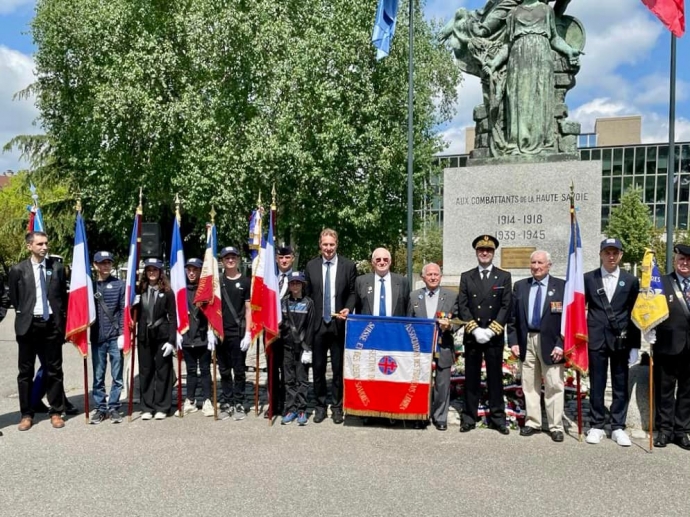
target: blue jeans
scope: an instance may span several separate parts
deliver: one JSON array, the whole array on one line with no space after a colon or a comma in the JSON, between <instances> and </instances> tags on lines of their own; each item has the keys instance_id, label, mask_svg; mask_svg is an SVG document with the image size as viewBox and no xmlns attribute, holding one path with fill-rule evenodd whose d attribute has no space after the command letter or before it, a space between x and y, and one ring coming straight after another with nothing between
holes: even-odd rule
<instances>
[{"instance_id":1,"label":"blue jeans","mask_svg":"<svg viewBox=\"0 0 690 517\"><path fill-rule=\"evenodd\" d=\"M94 373L94 378L92 392L94 401L96 406L99 411L105 412L109 409L120 409L120 396L123 386L123 363L122 354L117 345L117 339L113 339L97 344L92 344L92 358ZM105 378L108 356L110 359L112 382L111 389L107 406L106 402Z\"/></svg>"}]
</instances>

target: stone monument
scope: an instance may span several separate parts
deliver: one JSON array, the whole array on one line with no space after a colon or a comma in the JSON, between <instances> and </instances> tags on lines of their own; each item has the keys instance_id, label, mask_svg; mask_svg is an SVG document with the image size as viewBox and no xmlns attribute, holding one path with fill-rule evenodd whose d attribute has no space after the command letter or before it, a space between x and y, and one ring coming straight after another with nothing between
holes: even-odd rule
<instances>
[{"instance_id":1,"label":"stone monument","mask_svg":"<svg viewBox=\"0 0 690 517\"><path fill-rule=\"evenodd\" d=\"M482 79L483 103L474 108L475 144L466 168L446 169L444 173L444 283L457 286L460 273L477 265L471 242L475 236L484 233L495 235L501 243L494 262L517 278L529 276L529 254L537 248L549 251L553 258L552 274L563 277L566 272L570 230L569 195L571 182L575 188L575 202L582 238L586 270L599 266L598 251L601 220L601 163L596 161L580 162L577 147L580 124L569 119L565 95L574 86L585 44L585 30L578 20L564 13L570 0L488 0L483 8L472 11L460 8L441 31L441 40L449 44L461 69Z\"/></svg>"}]
</instances>

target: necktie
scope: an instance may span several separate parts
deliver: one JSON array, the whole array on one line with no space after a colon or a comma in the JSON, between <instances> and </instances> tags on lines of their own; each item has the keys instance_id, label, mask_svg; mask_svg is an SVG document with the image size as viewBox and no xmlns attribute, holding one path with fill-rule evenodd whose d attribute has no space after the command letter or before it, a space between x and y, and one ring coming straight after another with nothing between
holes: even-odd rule
<instances>
[{"instance_id":1,"label":"necktie","mask_svg":"<svg viewBox=\"0 0 690 517\"><path fill-rule=\"evenodd\" d=\"M149 325L153 324L154 320L154 315L155 295L155 291L153 287L149 287L148 291L148 295L147 306L149 318Z\"/></svg>"},{"instance_id":2,"label":"necktie","mask_svg":"<svg viewBox=\"0 0 690 517\"><path fill-rule=\"evenodd\" d=\"M537 331L540 330L541 316L542 303L541 298L541 282L537 281L536 284L536 293L532 310L532 316L530 324L530 328Z\"/></svg>"},{"instance_id":3,"label":"necktie","mask_svg":"<svg viewBox=\"0 0 690 517\"><path fill-rule=\"evenodd\" d=\"M380 297L379 312L379 316L386 316L386 300L385 283L385 279L381 277L380 282Z\"/></svg>"},{"instance_id":4,"label":"necktie","mask_svg":"<svg viewBox=\"0 0 690 517\"><path fill-rule=\"evenodd\" d=\"M434 295L436 293L433 291L429 291L428 294L428 295L431 299Z\"/></svg>"},{"instance_id":5,"label":"necktie","mask_svg":"<svg viewBox=\"0 0 690 517\"><path fill-rule=\"evenodd\" d=\"M489 278L489 270L486 269L482 271L482 280L486 282Z\"/></svg>"},{"instance_id":6,"label":"necktie","mask_svg":"<svg viewBox=\"0 0 690 517\"><path fill-rule=\"evenodd\" d=\"M279 285L279 292L282 293L282 291L284 284L286 276L286 274L284 273L282 273L280 278Z\"/></svg>"},{"instance_id":7,"label":"necktie","mask_svg":"<svg viewBox=\"0 0 690 517\"><path fill-rule=\"evenodd\" d=\"M683 281L683 289L685 301L688 306L689 309L690 307L690 279L685 278Z\"/></svg>"},{"instance_id":8,"label":"necktie","mask_svg":"<svg viewBox=\"0 0 690 517\"><path fill-rule=\"evenodd\" d=\"M47 321L50 315L47 295L47 288L45 275L44 270L44 266L42 263L39 267L40 285L42 293L42 317L43 321Z\"/></svg>"},{"instance_id":9,"label":"necktie","mask_svg":"<svg viewBox=\"0 0 690 517\"><path fill-rule=\"evenodd\" d=\"M332 310L331 309L331 275L330 271L331 263L332 262L328 261L325 263L326 267L326 272L324 290L323 320L327 323L330 323Z\"/></svg>"}]
</instances>

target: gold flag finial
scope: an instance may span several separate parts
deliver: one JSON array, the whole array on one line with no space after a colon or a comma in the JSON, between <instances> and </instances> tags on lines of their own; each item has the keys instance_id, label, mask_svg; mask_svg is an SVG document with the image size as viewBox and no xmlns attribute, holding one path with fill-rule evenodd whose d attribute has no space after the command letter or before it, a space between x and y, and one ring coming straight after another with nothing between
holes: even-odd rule
<instances>
[{"instance_id":1,"label":"gold flag finial","mask_svg":"<svg viewBox=\"0 0 690 517\"><path fill-rule=\"evenodd\" d=\"M180 208L180 202L179 193L176 193L175 198L175 216L179 225L180 221L181 223Z\"/></svg>"},{"instance_id":2,"label":"gold flag finial","mask_svg":"<svg viewBox=\"0 0 690 517\"><path fill-rule=\"evenodd\" d=\"M277 194L276 190L275 183L273 183L271 194L272 194L272 201L271 208L274 212L276 210L277 204L276 200L277 198Z\"/></svg>"},{"instance_id":3,"label":"gold flag finial","mask_svg":"<svg viewBox=\"0 0 690 517\"><path fill-rule=\"evenodd\" d=\"M211 222L213 225L215 222L215 220L216 212L214 207L213 204L210 212Z\"/></svg>"}]
</instances>

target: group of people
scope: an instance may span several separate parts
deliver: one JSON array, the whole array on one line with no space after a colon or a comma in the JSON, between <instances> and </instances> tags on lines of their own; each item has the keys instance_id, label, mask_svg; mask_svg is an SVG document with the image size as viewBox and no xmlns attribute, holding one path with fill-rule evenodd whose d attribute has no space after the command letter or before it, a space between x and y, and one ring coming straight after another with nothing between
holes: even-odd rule
<instances>
[{"instance_id":1,"label":"group of people","mask_svg":"<svg viewBox=\"0 0 690 517\"><path fill-rule=\"evenodd\" d=\"M378 316L404 316L435 319L439 327L430 421L440 432L448 429L452 367L455 361L455 334L464 324L465 387L460 432L466 433L477 427L482 369L485 365L490 414L488 426L507 436L502 376L503 353L506 342L520 363L527 416L519 435L528 437L542 432L541 388L543 383L548 432L555 443L564 441L564 353L561 328L565 282L550 275L551 257L546 250L532 252L529 277L512 284L511 274L492 264L499 241L491 235L481 235L472 242L478 265L462 274L458 293L441 286L442 273L438 264L427 263L422 270L423 287L410 293L409 279L391 271L391 253L383 247L372 251L371 272L358 276L354 262L338 254L338 233L324 228L319 237L319 256L309 261L303 272L293 270L295 255L291 246L276 249L282 314L280 337L270 346L270 409L265 416L280 415L282 424L307 425L308 369L313 368L314 407L313 422L319 424L329 417L327 371L329 354L332 369L330 417L336 425L343 423L343 365L346 319L350 313ZM639 280L619 267L624 252L618 239L605 239L600 246L601 267L587 273L584 280L589 339L590 389L590 423L586 443L597 444L604 438L607 418L604 396L610 368L613 398L609 413L612 439L620 446L632 445L625 429L628 401L628 370L637 360L642 337L630 318L639 290ZM240 251L231 245L220 250L223 269L221 288L224 338L219 341L194 301L203 263L198 257L186 261L188 329L180 338L187 371L187 394L182 411L214 416L211 375L211 349L215 349L220 375L219 407L221 418L245 419L246 354L251 342L250 280L239 271ZM30 257L10 269L9 300L16 310L15 330L19 347L18 384L22 431L32 428L34 415L31 398L35 359L41 358L52 426L63 428L65 404L62 364L67 289L63 266L49 257L47 235L33 231L25 238ZM653 345L655 360L656 448L672 442L690 451L690 246L675 245L675 270L663 278L671 316L644 338ZM139 366L142 420L165 419L170 411L175 380L172 359L177 346L175 297L160 259L147 258L138 283L134 312ZM123 386L123 359L124 333L134 329L124 329L124 283L112 275L113 255L103 250L92 258L97 275L94 285L97 319L91 330L94 411L91 423L121 422L120 397ZM104 382L109 361L113 381L107 397ZM425 428L428 422L417 421L414 428ZM195 397L200 384L201 400Z\"/></svg>"}]
</instances>

